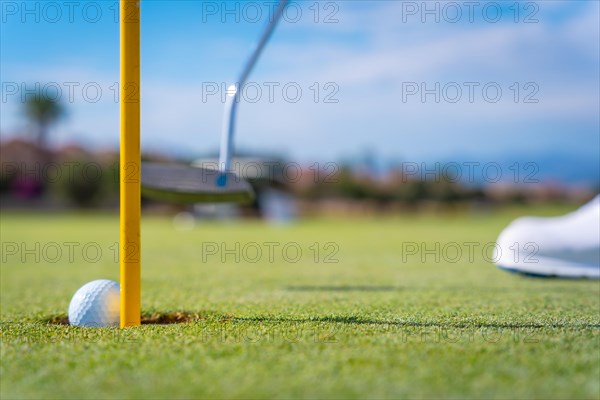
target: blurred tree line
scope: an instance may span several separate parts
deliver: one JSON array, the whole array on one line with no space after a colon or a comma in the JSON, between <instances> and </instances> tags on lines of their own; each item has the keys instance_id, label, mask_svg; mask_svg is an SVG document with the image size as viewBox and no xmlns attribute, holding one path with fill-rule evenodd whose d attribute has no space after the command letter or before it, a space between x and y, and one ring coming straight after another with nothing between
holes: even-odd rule
<instances>
[{"instance_id":1,"label":"blurred tree line","mask_svg":"<svg viewBox=\"0 0 600 400\"><path fill-rule=\"evenodd\" d=\"M431 180L417 179L404 175L400 169L392 169L382 178L377 178L371 175L355 171L351 165L342 165L334 175L330 175L325 179L318 179L300 188L296 191L300 197L311 200L339 198L360 201L370 200L381 206L397 203L410 206L416 205L424 201L436 202L448 204L470 201L483 201L487 198L482 188L466 186L443 174Z\"/></svg>"},{"instance_id":2,"label":"blurred tree line","mask_svg":"<svg viewBox=\"0 0 600 400\"><path fill-rule=\"evenodd\" d=\"M51 208L60 207L109 207L118 206L119 196L118 153L112 152L93 153L76 145L64 147L57 151L41 148L35 143L20 139L15 139L2 144L0 151L1 166L0 175L0 201L2 206Z\"/></svg>"},{"instance_id":3,"label":"blurred tree line","mask_svg":"<svg viewBox=\"0 0 600 400\"><path fill-rule=\"evenodd\" d=\"M58 150L51 149L48 144L50 128L66 116L66 110L60 102L44 93L39 92L27 97L23 105L23 113L30 123L32 138L28 139L20 138L7 141L0 146L0 195L3 205L48 207L59 205L82 207L107 206L118 205L118 151L93 153L77 145L66 146Z\"/></svg>"}]
</instances>

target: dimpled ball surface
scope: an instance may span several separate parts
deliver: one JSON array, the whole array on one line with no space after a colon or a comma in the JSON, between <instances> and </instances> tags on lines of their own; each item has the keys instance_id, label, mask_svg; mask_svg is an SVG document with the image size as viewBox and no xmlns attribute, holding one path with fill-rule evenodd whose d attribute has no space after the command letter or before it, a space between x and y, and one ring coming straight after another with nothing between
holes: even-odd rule
<instances>
[{"instance_id":1,"label":"dimpled ball surface","mask_svg":"<svg viewBox=\"0 0 600 400\"><path fill-rule=\"evenodd\" d=\"M110 280L102 280L97 280L87 283L77 290L70 302L68 313L69 323L75 326L102 327L119 326L120 304L120 287L118 283Z\"/></svg>"}]
</instances>

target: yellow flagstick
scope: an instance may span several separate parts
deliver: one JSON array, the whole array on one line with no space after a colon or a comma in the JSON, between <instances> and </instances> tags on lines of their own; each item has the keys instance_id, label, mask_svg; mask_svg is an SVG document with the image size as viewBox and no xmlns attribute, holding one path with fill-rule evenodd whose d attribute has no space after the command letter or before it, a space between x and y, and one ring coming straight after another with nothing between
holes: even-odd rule
<instances>
[{"instance_id":1,"label":"yellow flagstick","mask_svg":"<svg viewBox=\"0 0 600 400\"><path fill-rule=\"evenodd\" d=\"M141 260L140 231L140 0L120 0L120 129L120 286L121 290L120 299L120 324L121 328L140 325L140 316L141 290L140 286Z\"/></svg>"}]
</instances>

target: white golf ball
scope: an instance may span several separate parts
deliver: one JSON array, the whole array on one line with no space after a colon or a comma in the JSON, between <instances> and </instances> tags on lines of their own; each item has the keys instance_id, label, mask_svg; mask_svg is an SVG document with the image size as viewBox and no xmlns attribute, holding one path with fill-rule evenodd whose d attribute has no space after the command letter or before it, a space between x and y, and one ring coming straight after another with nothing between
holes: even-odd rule
<instances>
[{"instance_id":1,"label":"white golf ball","mask_svg":"<svg viewBox=\"0 0 600 400\"><path fill-rule=\"evenodd\" d=\"M99 327L118 326L120 319L120 287L118 283L110 280L97 280L87 283L77 290L70 302L68 313L69 323L75 326Z\"/></svg>"}]
</instances>

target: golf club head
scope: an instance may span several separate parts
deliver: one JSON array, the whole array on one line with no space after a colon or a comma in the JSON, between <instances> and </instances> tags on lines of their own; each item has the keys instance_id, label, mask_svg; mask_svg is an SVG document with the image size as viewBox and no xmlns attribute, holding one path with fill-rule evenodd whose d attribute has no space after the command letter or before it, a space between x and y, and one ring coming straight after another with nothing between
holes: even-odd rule
<instances>
[{"instance_id":1,"label":"golf club head","mask_svg":"<svg viewBox=\"0 0 600 400\"><path fill-rule=\"evenodd\" d=\"M142 163L141 170L141 194L149 198L176 203L219 203L223 202L248 203L254 199L254 192L250 184L245 180L231 172L225 173L210 169L175 164L153 163Z\"/></svg>"}]
</instances>

